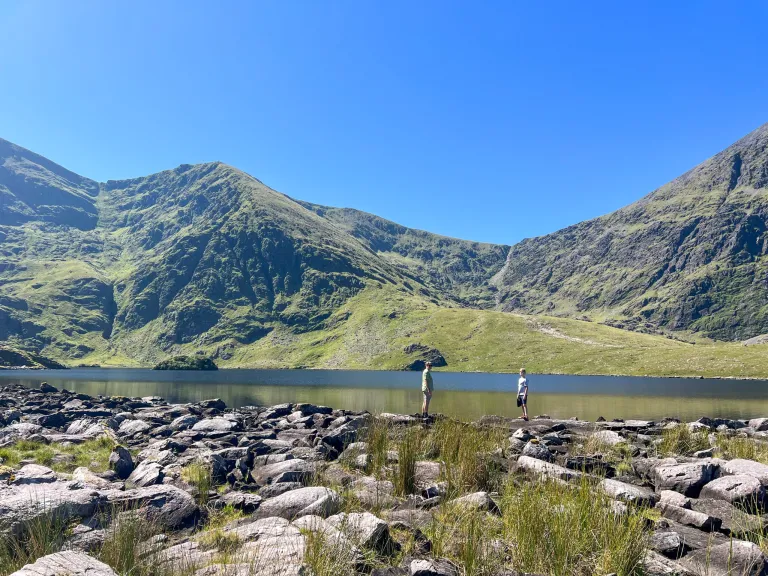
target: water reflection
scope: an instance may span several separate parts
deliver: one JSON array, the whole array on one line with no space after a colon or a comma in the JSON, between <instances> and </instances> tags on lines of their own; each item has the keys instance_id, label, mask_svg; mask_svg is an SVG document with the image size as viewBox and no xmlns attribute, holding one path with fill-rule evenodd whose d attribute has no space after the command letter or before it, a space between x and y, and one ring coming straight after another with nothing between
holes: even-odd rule
<instances>
[{"instance_id":1,"label":"water reflection","mask_svg":"<svg viewBox=\"0 0 768 576\"><path fill-rule=\"evenodd\" d=\"M172 402L184 402L220 397L231 407L253 404L266 405L287 402L308 402L355 410L382 412L414 413L419 409L421 400L419 374L406 372L221 370L217 372L160 372L132 369L85 369L64 371L0 371L0 383L10 381L36 387L44 380L58 387L93 395L162 396ZM532 375L529 413L594 420L599 416L609 418L659 418L671 415L690 421L701 416L744 418L768 415L768 382L715 380ZM474 419L486 414L517 416L515 375L436 372L435 377L436 390L432 406L433 410L466 419Z\"/></svg>"}]
</instances>

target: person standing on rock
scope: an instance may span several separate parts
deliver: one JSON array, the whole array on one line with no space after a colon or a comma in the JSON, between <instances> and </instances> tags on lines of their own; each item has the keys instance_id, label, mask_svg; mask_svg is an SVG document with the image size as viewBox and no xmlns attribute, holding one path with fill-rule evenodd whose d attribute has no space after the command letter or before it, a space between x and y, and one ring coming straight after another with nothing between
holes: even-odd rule
<instances>
[{"instance_id":1,"label":"person standing on rock","mask_svg":"<svg viewBox=\"0 0 768 576\"><path fill-rule=\"evenodd\" d=\"M422 418L428 418L428 414L429 406L433 391L433 380L431 372L432 364L429 360L425 364L425 368L422 374L422 391L423 395L422 414Z\"/></svg>"},{"instance_id":2,"label":"person standing on rock","mask_svg":"<svg viewBox=\"0 0 768 576\"><path fill-rule=\"evenodd\" d=\"M520 376L518 382L517 402L517 406L522 408L522 420L528 421L527 405L528 387L528 381L526 375L526 371L523 367L519 373Z\"/></svg>"}]
</instances>

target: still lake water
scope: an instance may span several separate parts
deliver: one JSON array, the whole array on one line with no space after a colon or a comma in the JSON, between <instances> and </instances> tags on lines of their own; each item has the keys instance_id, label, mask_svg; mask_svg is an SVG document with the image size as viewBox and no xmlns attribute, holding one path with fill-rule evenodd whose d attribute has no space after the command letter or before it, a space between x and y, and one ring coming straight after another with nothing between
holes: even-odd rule
<instances>
[{"instance_id":1,"label":"still lake water","mask_svg":"<svg viewBox=\"0 0 768 576\"><path fill-rule=\"evenodd\" d=\"M182 371L154 371L146 369L93 369L28 371L0 371L0 387L7 381L36 387L44 380L57 387L93 395L162 396L170 402L187 402L219 397L230 407L249 405L269 405L287 402L307 402L358 411L412 413L420 410L420 372L309 370L221 370L214 372ZM768 380L677 379L629 377L551 375L530 374L529 412L531 416L545 413L557 418L575 417L592 421L598 417L658 419L667 415L692 421L704 415L712 417L748 418L768 415ZM435 390L431 410L464 419L475 419L487 414L519 416L515 401L517 374L457 373L434 371Z\"/></svg>"}]
</instances>

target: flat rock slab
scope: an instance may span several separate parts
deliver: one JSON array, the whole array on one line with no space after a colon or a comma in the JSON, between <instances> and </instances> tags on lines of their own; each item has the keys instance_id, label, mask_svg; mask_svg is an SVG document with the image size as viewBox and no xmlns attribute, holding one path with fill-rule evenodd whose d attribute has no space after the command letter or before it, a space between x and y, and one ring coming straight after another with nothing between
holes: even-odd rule
<instances>
[{"instance_id":1,"label":"flat rock slab","mask_svg":"<svg viewBox=\"0 0 768 576\"><path fill-rule=\"evenodd\" d=\"M764 486L768 486L768 465L762 464L752 460L742 459L734 459L721 464L721 470L727 474L734 475L745 475L752 476L758 479Z\"/></svg>"},{"instance_id":2,"label":"flat rock slab","mask_svg":"<svg viewBox=\"0 0 768 576\"><path fill-rule=\"evenodd\" d=\"M193 498L185 491L171 485L163 484L122 491L114 490L104 492L108 505L127 511L137 510L141 509L152 521L169 530L181 528L192 524L199 515L199 509Z\"/></svg>"},{"instance_id":3,"label":"flat rock slab","mask_svg":"<svg viewBox=\"0 0 768 576\"><path fill-rule=\"evenodd\" d=\"M130 487L144 487L162 483L163 477L163 468L160 464L155 462L143 461L131 472L126 481L126 485Z\"/></svg>"},{"instance_id":4,"label":"flat rock slab","mask_svg":"<svg viewBox=\"0 0 768 576\"><path fill-rule=\"evenodd\" d=\"M673 520L682 524L692 526L700 530L707 532L716 531L720 529L721 522L719 518L715 518L704 513L677 507L677 506L665 504L660 504L659 507L664 517Z\"/></svg>"},{"instance_id":5,"label":"flat rock slab","mask_svg":"<svg viewBox=\"0 0 768 576\"><path fill-rule=\"evenodd\" d=\"M681 560L680 564L697 574L719 574L731 576L763 576L768 574L768 559L758 546L754 543L738 540L734 540L727 543L717 545L708 550L698 550L690 553Z\"/></svg>"},{"instance_id":6,"label":"flat rock slab","mask_svg":"<svg viewBox=\"0 0 768 576\"><path fill-rule=\"evenodd\" d=\"M568 469L561 466L526 456L520 456L517 461L518 467L533 473L563 480L569 480L581 477L581 473L577 471Z\"/></svg>"},{"instance_id":7,"label":"flat rock slab","mask_svg":"<svg viewBox=\"0 0 768 576\"><path fill-rule=\"evenodd\" d=\"M56 482L57 478L54 471L47 467L35 464L27 464L14 473L14 479L12 484L16 485L31 484L43 484Z\"/></svg>"},{"instance_id":8,"label":"flat rock slab","mask_svg":"<svg viewBox=\"0 0 768 576\"><path fill-rule=\"evenodd\" d=\"M71 551L65 551L45 556L13 573L9 576L116 576L115 572L107 565L81 552Z\"/></svg>"},{"instance_id":9,"label":"flat rock slab","mask_svg":"<svg viewBox=\"0 0 768 576\"><path fill-rule=\"evenodd\" d=\"M738 509L728 502L724 500L720 500L704 498L691 500L691 506L693 510L704 513L710 516L721 520L721 525L720 530L727 534L737 536L752 532L753 533L763 534L768 528L768 518L761 516L746 513L742 510Z\"/></svg>"},{"instance_id":10,"label":"flat rock slab","mask_svg":"<svg viewBox=\"0 0 768 576\"><path fill-rule=\"evenodd\" d=\"M679 558L689 549L685 544L684 537L678 533L673 531L656 532L650 537L649 547L653 550L668 558L675 560Z\"/></svg>"},{"instance_id":11,"label":"flat rock slab","mask_svg":"<svg viewBox=\"0 0 768 576\"><path fill-rule=\"evenodd\" d=\"M654 550L648 550L645 555L641 563L642 573L646 576L693 576L693 574L677 562L665 557Z\"/></svg>"},{"instance_id":12,"label":"flat rock slab","mask_svg":"<svg viewBox=\"0 0 768 576\"><path fill-rule=\"evenodd\" d=\"M669 490L674 490L686 496L696 497L703 486L714 479L718 470L716 466L709 462L696 462L670 465L662 464L652 468L651 475L656 491Z\"/></svg>"},{"instance_id":13,"label":"flat rock slab","mask_svg":"<svg viewBox=\"0 0 768 576\"><path fill-rule=\"evenodd\" d=\"M272 517L279 517L290 520L307 515L317 515L323 517L328 517L338 512L341 502L340 496L333 490L322 487L308 487L290 491L279 496L263 501L256 514L261 518Z\"/></svg>"},{"instance_id":14,"label":"flat rock slab","mask_svg":"<svg viewBox=\"0 0 768 576\"><path fill-rule=\"evenodd\" d=\"M290 482L304 482L309 480L313 475L315 471L315 464L298 458L294 458L279 462L254 468L251 473L256 483L263 485L275 483Z\"/></svg>"},{"instance_id":15,"label":"flat rock slab","mask_svg":"<svg viewBox=\"0 0 768 576\"><path fill-rule=\"evenodd\" d=\"M600 482L600 485L607 495L617 500L634 504L653 506L659 499L659 495L649 488L637 486L612 479L605 479Z\"/></svg>"},{"instance_id":16,"label":"flat rock slab","mask_svg":"<svg viewBox=\"0 0 768 576\"><path fill-rule=\"evenodd\" d=\"M714 480L704 486L701 491L700 497L723 500L735 505L740 505L748 508L757 509L762 507L765 497L765 491L763 486L757 478L753 476L742 474L724 476Z\"/></svg>"},{"instance_id":17,"label":"flat rock slab","mask_svg":"<svg viewBox=\"0 0 768 576\"><path fill-rule=\"evenodd\" d=\"M659 492L660 502L663 504L670 504L682 508L691 509L691 505L692 499L672 490L663 490Z\"/></svg>"},{"instance_id":18,"label":"flat rock slab","mask_svg":"<svg viewBox=\"0 0 768 576\"><path fill-rule=\"evenodd\" d=\"M193 431L204 432L228 432L239 429L240 425L237 421L226 418L218 417L201 420L195 423L191 428Z\"/></svg>"}]
</instances>

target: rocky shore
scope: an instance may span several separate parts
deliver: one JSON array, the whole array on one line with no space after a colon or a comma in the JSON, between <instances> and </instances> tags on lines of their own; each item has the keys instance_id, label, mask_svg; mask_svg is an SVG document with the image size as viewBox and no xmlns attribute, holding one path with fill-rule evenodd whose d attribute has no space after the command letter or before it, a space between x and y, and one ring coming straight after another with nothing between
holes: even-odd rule
<instances>
[{"instance_id":1,"label":"rocky shore","mask_svg":"<svg viewBox=\"0 0 768 576\"><path fill-rule=\"evenodd\" d=\"M128 575L233 576L371 574L378 576L432 576L540 574L768 574L768 517L765 512L768 477L768 419L736 420L702 418L695 422L622 420L589 422L538 417L529 422L490 416L470 425L439 417L426 420L407 415L357 413L304 403L230 409L217 399L172 405L159 398L92 397L59 390L44 384L38 391L11 384L0 390L0 576Z\"/></svg>"}]
</instances>

